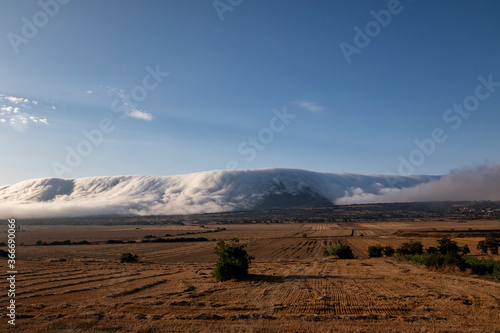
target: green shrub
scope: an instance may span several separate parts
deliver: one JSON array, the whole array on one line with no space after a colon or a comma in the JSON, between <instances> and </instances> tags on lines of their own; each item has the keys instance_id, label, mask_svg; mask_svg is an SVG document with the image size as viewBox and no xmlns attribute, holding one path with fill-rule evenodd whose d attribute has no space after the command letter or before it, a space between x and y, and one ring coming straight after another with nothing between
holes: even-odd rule
<instances>
[{"instance_id":1,"label":"green shrub","mask_svg":"<svg viewBox=\"0 0 500 333\"><path fill-rule=\"evenodd\" d=\"M369 246L368 249L368 253L370 258L378 257L382 257L382 252L384 248L380 245L378 244L374 246Z\"/></svg>"},{"instance_id":2,"label":"green shrub","mask_svg":"<svg viewBox=\"0 0 500 333\"><path fill-rule=\"evenodd\" d=\"M429 247L426 254L401 254L398 258L399 260L408 261L418 264L424 265L428 268L458 267L462 271L467 268L471 269L474 274L483 275L491 275L500 281L500 260L486 259L479 259L475 257L463 256L458 253L466 254L470 252L467 245L461 248L457 246L456 242L451 241L448 236L443 236L438 242L438 248L433 247ZM402 246L402 250L398 249L400 254L401 253L408 250L412 246ZM494 233L489 239L494 239ZM478 244L478 249L479 249L482 244ZM486 243L484 240L480 242ZM489 249L489 247L484 248Z\"/></svg>"},{"instance_id":3,"label":"green shrub","mask_svg":"<svg viewBox=\"0 0 500 333\"><path fill-rule=\"evenodd\" d=\"M446 267L458 267L462 271L468 267L466 262L460 254L452 252L450 252L445 255L438 253L410 255L403 255L399 257L400 260L412 262L417 264L424 265L428 268L433 268L440 269Z\"/></svg>"},{"instance_id":4,"label":"green shrub","mask_svg":"<svg viewBox=\"0 0 500 333\"><path fill-rule=\"evenodd\" d=\"M436 252L436 253L418 255L420 256L419 258L413 261L424 265L428 268L442 268L444 264L444 259L442 254Z\"/></svg>"},{"instance_id":5,"label":"green shrub","mask_svg":"<svg viewBox=\"0 0 500 333\"><path fill-rule=\"evenodd\" d=\"M138 256L128 252L129 253L122 253L120 256L119 261L122 263L127 263L138 262Z\"/></svg>"},{"instance_id":6,"label":"green shrub","mask_svg":"<svg viewBox=\"0 0 500 333\"><path fill-rule=\"evenodd\" d=\"M444 266L454 266L458 267L461 271L465 271L466 265L465 261L463 258L459 253L455 252L449 252L444 255Z\"/></svg>"},{"instance_id":7,"label":"green shrub","mask_svg":"<svg viewBox=\"0 0 500 333\"><path fill-rule=\"evenodd\" d=\"M239 244L239 240L235 238L230 243L226 243L222 240L218 242L213 251L214 253L218 255L218 259L214 268L211 274L217 281L224 281L234 279L240 280L246 278L248 274L249 265L254 257L249 256L245 249L246 245L242 244Z\"/></svg>"},{"instance_id":8,"label":"green shrub","mask_svg":"<svg viewBox=\"0 0 500 333\"><path fill-rule=\"evenodd\" d=\"M471 269L475 274L482 275L490 275L494 276L498 280L500 280L500 260L486 259L483 258L479 259L475 257L465 257L465 262L467 267Z\"/></svg>"},{"instance_id":9,"label":"green shrub","mask_svg":"<svg viewBox=\"0 0 500 333\"><path fill-rule=\"evenodd\" d=\"M354 258L352 251L349 245L343 244L341 244L334 247L327 249L323 252L323 256L327 257L328 256L337 256L341 259L350 259Z\"/></svg>"}]
</instances>

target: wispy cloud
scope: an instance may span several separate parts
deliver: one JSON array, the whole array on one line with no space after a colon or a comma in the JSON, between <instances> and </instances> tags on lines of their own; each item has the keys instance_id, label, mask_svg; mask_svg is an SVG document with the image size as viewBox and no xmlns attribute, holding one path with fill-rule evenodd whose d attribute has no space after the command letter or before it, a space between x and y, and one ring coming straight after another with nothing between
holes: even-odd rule
<instances>
[{"instance_id":1,"label":"wispy cloud","mask_svg":"<svg viewBox=\"0 0 500 333\"><path fill-rule=\"evenodd\" d=\"M296 101L293 103L297 105L301 108L308 111L313 112L319 112L323 111L324 107L320 105L315 102L306 100L301 100L303 101Z\"/></svg>"},{"instance_id":2,"label":"wispy cloud","mask_svg":"<svg viewBox=\"0 0 500 333\"><path fill-rule=\"evenodd\" d=\"M24 103L28 103L31 102L27 99L20 98L12 96L3 95L2 97L3 99L15 104Z\"/></svg>"},{"instance_id":3,"label":"wispy cloud","mask_svg":"<svg viewBox=\"0 0 500 333\"><path fill-rule=\"evenodd\" d=\"M49 125L47 118L42 118L32 113L38 109L39 109L39 101L27 99L27 98L12 96L4 94L0 94L0 124L8 124L16 130L23 132L26 130L26 125L29 123Z\"/></svg>"},{"instance_id":4,"label":"wispy cloud","mask_svg":"<svg viewBox=\"0 0 500 333\"><path fill-rule=\"evenodd\" d=\"M116 100L118 100L118 105L114 105L114 108L121 109L123 110L122 116L133 118L146 121L151 121L155 118L152 114L138 108L138 104L131 101L131 98L124 89L117 87L110 86L106 87L100 87L99 89L91 90L86 91L87 94L95 95Z\"/></svg>"},{"instance_id":5,"label":"wispy cloud","mask_svg":"<svg viewBox=\"0 0 500 333\"><path fill-rule=\"evenodd\" d=\"M136 109L131 109L129 113L129 116L133 118L149 121L153 120L154 119L153 115L143 111Z\"/></svg>"}]
</instances>

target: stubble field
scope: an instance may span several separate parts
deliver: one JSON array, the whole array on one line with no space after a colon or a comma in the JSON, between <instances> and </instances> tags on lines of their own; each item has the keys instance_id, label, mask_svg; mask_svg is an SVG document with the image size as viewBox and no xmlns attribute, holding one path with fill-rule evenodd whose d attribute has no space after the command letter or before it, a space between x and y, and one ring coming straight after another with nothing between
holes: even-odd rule
<instances>
[{"instance_id":1,"label":"stubble field","mask_svg":"<svg viewBox=\"0 0 500 333\"><path fill-rule=\"evenodd\" d=\"M500 230L500 222L496 220L454 221L421 220L408 222L359 222L205 225L174 226L170 225L78 226L61 225L47 226L25 226L17 235L18 248L16 297L17 311L16 327L11 331L28 332L317 332L353 331L368 332L435 331L492 332L500 330L500 282L461 272L440 272L388 258L368 258L367 246L378 244L396 247L409 240L421 240L424 246L435 246L437 239L446 232L464 234L453 239L461 246L468 243L473 255L479 254L475 248L478 241L484 238L467 231ZM211 252L217 240L227 240L235 237L248 246L247 250L255 259L250 268L250 277L247 281L218 283L209 275L217 257ZM349 244L358 259L342 260L321 257L325 248L339 243ZM210 242L146 243L139 242L147 235L162 237L166 236L207 237ZM66 240L75 241L86 240L95 244L34 246L37 239L50 242ZM139 256L141 262L125 264L117 262L122 252L131 252ZM109 239L137 242L121 244L104 244ZM0 302L5 305L8 300L6 292L0 295ZM7 318L0 325L7 332ZM227 229L208 233L218 227Z\"/></svg>"}]
</instances>

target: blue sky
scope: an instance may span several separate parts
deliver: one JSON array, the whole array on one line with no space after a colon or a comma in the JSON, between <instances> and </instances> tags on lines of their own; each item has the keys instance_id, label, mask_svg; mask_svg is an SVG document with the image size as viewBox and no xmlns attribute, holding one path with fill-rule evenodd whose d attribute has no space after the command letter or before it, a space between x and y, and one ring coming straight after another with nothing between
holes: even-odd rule
<instances>
[{"instance_id":1,"label":"blue sky","mask_svg":"<svg viewBox=\"0 0 500 333\"><path fill-rule=\"evenodd\" d=\"M244 0L198 1L43 1L0 1L0 134L2 158L0 184L9 184L31 178L50 177L73 178L124 174L169 175L235 167L249 169L272 167L301 168L315 171L375 174L446 174L452 169L500 161L500 83L500 4L496 1L254 1ZM453 104L464 104L474 111L453 112ZM358 50L346 57L340 45L347 45ZM434 129L441 129L438 142L432 137ZM365 36L356 41L356 34L360 29ZM93 143L83 132L93 133ZM414 141L424 142L422 149Z\"/></svg>"}]
</instances>

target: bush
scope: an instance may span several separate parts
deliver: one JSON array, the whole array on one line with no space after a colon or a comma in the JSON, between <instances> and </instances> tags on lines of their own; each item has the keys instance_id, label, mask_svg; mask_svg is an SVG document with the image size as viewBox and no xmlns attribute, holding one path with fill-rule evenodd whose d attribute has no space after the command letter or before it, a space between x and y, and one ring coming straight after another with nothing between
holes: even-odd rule
<instances>
[{"instance_id":1,"label":"bush","mask_svg":"<svg viewBox=\"0 0 500 333\"><path fill-rule=\"evenodd\" d=\"M402 244L400 248L396 249L396 253L402 255L412 255L423 254L423 246L421 242L419 241L414 241L410 242L406 242Z\"/></svg>"},{"instance_id":2,"label":"bush","mask_svg":"<svg viewBox=\"0 0 500 333\"><path fill-rule=\"evenodd\" d=\"M461 271L465 271L466 265L465 261L461 255L456 252L449 252L444 255L444 260L443 265L446 266L454 266L458 267Z\"/></svg>"},{"instance_id":3,"label":"bush","mask_svg":"<svg viewBox=\"0 0 500 333\"><path fill-rule=\"evenodd\" d=\"M443 236L438 242L438 248L433 247L429 247L426 254L404 254L399 256L399 260L410 261L419 264L424 265L428 268L458 267L462 271L467 268L471 269L474 274L483 275L491 275L500 281L500 260L486 259L478 259L474 257L462 256L459 252L466 254L470 252L468 246L465 245L461 248L457 246L456 242L451 241L449 236ZM411 246L404 245L401 249L398 249L400 253L409 249ZM485 241L481 241L478 245L478 249L480 248L481 242L486 243Z\"/></svg>"},{"instance_id":4,"label":"bush","mask_svg":"<svg viewBox=\"0 0 500 333\"><path fill-rule=\"evenodd\" d=\"M465 262L467 267L471 269L475 274L482 275L492 275L498 280L500 280L500 260L486 259L480 259L473 257L465 257Z\"/></svg>"},{"instance_id":5,"label":"bush","mask_svg":"<svg viewBox=\"0 0 500 333\"><path fill-rule=\"evenodd\" d=\"M418 258L413 258L413 262L425 265L428 268L436 268L438 269L446 267L457 267L463 271L466 267L464 259L457 253L453 252L449 252L444 255L440 253L424 254L418 256Z\"/></svg>"},{"instance_id":6,"label":"bush","mask_svg":"<svg viewBox=\"0 0 500 333\"><path fill-rule=\"evenodd\" d=\"M9 252L4 250L1 250L0 248L0 257L8 258Z\"/></svg>"},{"instance_id":7,"label":"bush","mask_svg":"<svg viewBox=\"0 0 500 333\"><path fill-rule=\"evenodd\" d=\"M127 263L138 262L138 256L130 253L129 252L127 253L122 253L120 256L119 261L122 263Z\"/></svg>"},{"instance_id":8,"label":"bush","mask_svg":"<svg viewBox=\"0 0 500 333\"><path fill-rule=\"evenodd\" d=\"M37 240L35 244L35 245L39 246L52 245L85 245L92 244L86 240L79 241L75 242L71 242L70 240L60 241L55 241L48 243L44 241L38 240Z\"/></svg>"},{"instance_id":9,"label":"bush","mask_svg":"<svg viewBox=\"0 0 500 333\"><path fill-rule=\"evenodd\" d=\"M71 245L71 241L69 240L65 240L63 241L54 241L43 245Z\"/></svg>"},{"instance_id":10,"label":"bush","mask_svg":"<svg viewBox=\"0 0 500 333\"><path fill-rule=\"evenodd\" d=\"M391 246L385 246L382 251L384 255L388 257L392 257L395 253L394 247L393 249Z\"/></svg>"},{"instance_id":11,"label":"bush","mask_svg":"<svg viewBox=\"0 0 500 333\"><path fill-rule=\"evenodd\" d=\"M380 245L378 244L374 246L369 246L368 249L368 253L370 258L377 257L382 257L382 252L384 248Z\"/></svg>"},{"instance_id":12,"label":"bush","mask_svg":"<svg viewBox=\"0 0 500 333\"><path fill-rule=\"evenodd\" d=\"M109 244L121 244L125 243L121 240L115 240L112 239L108 240L104 243Z\"/></svg>"},{"instance_id":13,"label":"bush","mask_svg":"<svg viewBox=\"0 0 500 333\"><path fill-rule=\"evenodd\" d=\"M239 240L235 238L231 240L231 243L226 243L222 240L218 242L213 251L214 253L218 255L218 259L214 268L211 274L217 281L224 281L234 279L240 280L246 278L248 275L248 269L253 257L249 256L245 249L246 245L242 244L238 244Z\"/></svg>"},{"instance_id":14,"label":"bush","mask_svg":"<svg viewBox=\"0 0 500 333\"><path fill-rule=\"evenodd\" d=\"M81 240L83 241L73 242L70 244L74 245L87 245L92 244L86 240Z\"/></svg>"},{"instance_id":15,"label":"bush","mask_svg":"<svg viewBox=\"0 0 500 333\"><path fill-rule=\"evenodd\" d=\"M422 264L429 268L433 267L434 268L439 268L443 267L444 261L443 257L444 256L439 253L435 252L436 253L426 254L420 255L419 259L415 258L414 262Z\"/></svg>"},{"instance_id":16,"label":"bush","mask_svg":"<svg viewBox=\"0 0 500 333\"><path fill-rule=\"evenodd\" d=\"M341 244L334 247L329 248L324 251L323 256L327 257L328 256L337 256L341 259L350 259L354 258L352 251L349 245L343 244Z\"/></svg>"},{"instance_id":17,"label":"bush","mask_svg":"<svg viewBox=\"0 0 500 333\"><path fill-rule=\"evenodd\" d=\"M173 238L167 239L163 238L147 239L142 239L141 242L144 243L164 243L183 242L191 242L210 241L206 238L204 237L191 238L187 238L182 237L178 238Z\"/></svg>"}]
</instances>

